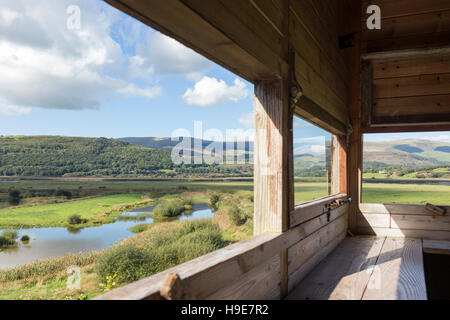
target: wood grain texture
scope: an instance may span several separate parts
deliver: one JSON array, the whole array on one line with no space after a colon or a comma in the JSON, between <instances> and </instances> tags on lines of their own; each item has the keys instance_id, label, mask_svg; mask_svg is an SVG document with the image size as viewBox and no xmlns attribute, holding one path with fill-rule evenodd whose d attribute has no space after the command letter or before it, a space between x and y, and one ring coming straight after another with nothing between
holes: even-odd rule
<instances>
[{"instance_id":1,"label":"wood grain texture","mask_svg":"<svg viewBox=\"0 0 450 320\"><path fill-rule=\"evenodd\" d=\"M415 15L441 11L450 10L450 3L445 0L397 0L393 1L389 0L364 0L362 7L362 20L365 20L367 16L366 11L368 6L372 4L378 5L380 7L382 14L382 19L388 19L407 16L410 15Z\"/></svg>"},{"instance_id":2,"label":"wood grain texture","mask_svg":"<svg viewBox=\"0 0 450 320\"><path fill-rule=\"evenodd\" d=\"M362 213L381 214L406 215L423 215L428 216L432 215L426 210L425 205L415 204L384 204L366 203L362 203L358 206ZM445 209L450 213L450 206L439 206Z\"/></svg>"},{"instance_id":3,"label":"wood grain texture","mask_svg":"<svg viewBox=\"0 0 450 320\"><path fill-rule=\"evenodd\" d=\"M441 254L450 255L450 241L430 240L423 240L423 250L425 253L434 254Z\"/></svg>"},{"instance_id":4,"label":"wood grain texture","mask_svg":"<svg viewBox=\"0 0 450 320\"><path fill-rule=\"evenodd\" d=\"M426 300L427 298L423 263L422 240L418 239L401 239L387 238L384 244L366 290L363 296L363 300Z\"/></svg>"},{"instance_id":5,"label":"wood grain texture","mask_svg":"<svg viewBox=\"0 0 450 320\"><path fill-rule=\"evenodd\" d=\"M438 56L440 57L423 58L381 62L373 62L373 79L388 78L393 78L429 74L450 73L450 56Z\"/></svg>"},{"instance_id":6,"label":"wood grain texture","mask_svg":"<svg viewBox=\"0 0 450 320\"><path fill-rule=\"evenodd\" d=\"M242 44L235 43L240 39L231 39L231 35L227 36L223 32L213 25L213 17L208 17L208 20L178 0L166 0L162 6L161 1L157 0L140 1L136 0L105 0L110 4L166 35L173 38L229 70L251 82L264 79L276 79L282 74L287 72L287 62L277 61L280 57L276 57L272 50L262 50L247 43L246 48L241 47ZM260 42L264 46L268 46L264 43Z\"/></svg>"},{"instance_id":7,"label":"wood grain texture","mask_svg":"<svg viewBox=\"0 0 450 320\"><path fill-rule=\"evenodd\" d=\"M271 292L274 288L279 288L280 284L280 259L278 255L276 255L265 263L253 269L249 272L237 278L230 284L218 290L206 298L208 300L238 300L242 299L257 300L263 299L267 293Z\"/></svg>"},{"instance_id":8,"label":"wood grain texture","mask_svg":"<svg viewBox=\"0 0 450 320\"><path fill-rule=\"evenodd\" d=\"M358 227L376 227L389 228L391 224L391 218L390 214L379 214L361 213L357 213L357 223Z\"/></svg>"},{"instance_id":9,"label":"wood grain texture","mask_svg":"<svg viewBox=\"0 0 450 320\"><path fill-rule=\"evenodd\" d=\"M308 260L299 268L289 276L289 292L292 292L294 289L308 274L310 272L324 259L344 240L346 236L346 232L339 235L327 244L322 247Z\"/></svg>"},{"instance_id":10,"label":"wood grain texture","mask_svg":"<svg viewBox=\"0 0 450 320\"><path fill-rule=\"evenodd\" d=\"M437 74L406 77L383 79L377 79L373 81L374 86L373 93L375 98L383 98L406 97L418 96L441 95L450 94L450 73L445 74Z\"/></svg>"},{"instance_id":11,"label":"wood grain texture","mask_svg":"<svg viewBox=\"0 0 450 320\"><path fill-rule=\"evenodd\" d=\"M354 233L358 235L372 235L389 237L402 238L419 238L431 240L450 240L450 232L446 231L438 231L434 230L432 231L428 230L410 229L395 229L389 228L367 227L357 227Z\"/></svg>"},{"instance_id":12,"label":"wood grain texture","mask_svg":"<svg viewBox=\"0 0 450 320\"><path fill-rule=\"evenodd\" d=\"M360 300L366 288L372 273L372 267L375 265L385 240L384 238L362 237L347 238L310 273L305 278L290 295L288 299L305 300Z\"/></svg>"},{"instance_id":13,"label":"wood grain texture","mask_svg":"<svg viewBox=\"0 0 450 320\"><path fill-rule=\"evenodd\" d=\"M445 95L416 96L412 97L400 97L380 99L375 99L373 106L373 116L378 118L387 117L412 116L435 115L450 114L450 94Z\"/></svg>"},{"instance_id":14,"label":"wood grain texture","mask_svg":"<svg viewBox=\"0 0 450 320\"><path fill-rule=\"evenodd\" d=\"M325 206L330 203L337 200L343 200L348 197L344 194L338 194L338 195L326 197L324 198L315 200L300 204L300 205L296 206L294 210L290 214L290 226L291 228L314 218L324 214L326 211ZM333 211L338 209L334 209Z\"/></svg>"},{"instance_id":15,"label":"wood grain texture","mask_svg":"<svg viewBox=\"0 0 450 320\"><path fill-rule=\"evenodd\" d=\"M289 274L293 273L305 263L318 251L333 239L346 231L347 222L345 221L348 217L347 215L343 215L312 234L306 238L300 241L288 249L288 266Z\"/></svg>"},{"instance_id":16,"label":"wood grain texture","mask_svg":"<svg viewBox=\"0 0 450 320\"><path fill-rule=\"evenodd\" d=\"M282 80L277 82L263 82L255 84L255 159L254 190L255 198L254 231L256 235L268 232L282 232L288 228L288 214L289 188L294 188L289 183L289 172L283 168L289 168L289 148L288 144L289 138L289 110L286 87Z\"/></svg>"}]
</instances>

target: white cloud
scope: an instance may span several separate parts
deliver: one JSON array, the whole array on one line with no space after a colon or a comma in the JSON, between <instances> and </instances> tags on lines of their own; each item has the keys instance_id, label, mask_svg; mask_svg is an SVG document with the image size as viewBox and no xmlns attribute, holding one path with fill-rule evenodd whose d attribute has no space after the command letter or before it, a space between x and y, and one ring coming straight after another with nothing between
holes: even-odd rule
<instances>
[{"instance_id":1,"label":"white cloud","mask_svg":"<svg viewBox=\"0 0 450 320\"><path fill-rule=\"evenodd\" d=\"M189 79L195 81L199 80L203 74L209 71L212 67L213 63L194 51L173 39L166 36L158 32L155 32L147 36L147 41L137 46L136 54L131 65L131 72L137 75L144 76L151 74L162 75L184 75Z\"/></svg>"},{"instance_id":2,"label":"white cloud","mask_svg":"<svg viewBox=\"0 0 450 320\"><path fill-rule=\"evenodd\" d=\"M325 147L325 145L305 145L307 146L302 146L294 150L294 154L312 154L317 156L318 155L324 155L326 150Z\"/></svg>"},{"instance_id":3,"label":"white cloud","mask_svg":"<svg viewBox=\"0 0 450 320\"><path fill-rule=\"evenodd\" d=\"M250 113L248 114L243 115L239 118L239 122L246 127L251 128L255 127L254 126L254 113Z\"/></svg>"},{"instance_id":4,"label":"white cloud","mask_svg":"<svg viewBox=\"0 0 450 320\"><path fill-rule=\"evenodd\" d=\"M293 127L297 129L308 128L308 127L312 127L312 125L308 123L302 123L294 122Z\"/></svg>"},{"instance_id":5,"label":"white cloud","mask_svg":"<svg viewBox=\"0 0 450 320\"><path fill-rule=\"evenodd\" d=\"M5 104L1 102L0 103L0 115L6 115L10 116L15 115L19 115L28 114L32 112L32 109L27 107L16 106Z\"/></svg>"},{"instance_id":6,"label":"white cloud","mask_svg":"<svg viewBox=\"0 0 450 320\"><path fill-rule=\"evenodd\" d=\"M229 86L222 80L219 81L215 78L204 76L201 80L196 83L193 89L189 88L183 96L183 100L190 105L207 106L213 106L231 103L235 103L242 99L245 99L249 94L246 84L242 81L236 78L233 86Z\"/></svg>"},{"instance_id":7,"label":"white cloud","mask_svg":"<svg viewBox=\"0 0 450 320\"><path fill-rule=\"evenodd\" d=\"M153 87L142 89L144 88L139 88L132 84L129 84L128 86L124 88L119 90L119 94L120 93L127 96L136 97L144 97L150 99L154 98L161 95L162 93L162 88L160 87Z\"/></svg>"},{"instance_id":8,"label":"white cloud","mask_svg":"<svg viewBox=\"0 0 450 320\"><path fill-rule=\"evenodd\" d=\"M294 143L315 143L313 142L325 143L326 137L324 136L318 136L316 137L300 138L294 139Z\"/></svg>"},{"instance_id":9,"label":"white cloud","mask_svg":"<svg viewBox=\"0 0 450 320\"><path fill-rule=\"evenodd\" d=\"M138 38L153 32L141 23L118 14L117 10L102 2L94 2L87 0L10 1L0 0L0 111L3 115L22 114L31 112L33 108L74 110L99 108L105 96L114 93L130 96L153 98L161 94L162 88L147 84L153 80L149 77L142 81L144 88L137 87L134 83L137 79L135 75L130 74L129 69L133 66L140 67L146 60L137 56L132 57L126 54L124 48L133 47L139 42ZM67 19L71 16L67 12L68 5L77 4L81 11L81 29L71 31L67 26ZM176 46L179 55L186 53ZM155 70L150 65L150 74ZM153 50L157 51L158 42Z\"/></svg>"},{"instance_id":10,"label":"white cloud","mask_svg":"<svg viewBox=\"0 0 450 320\"><path fill-rule=\"evenodd\" d=\"M34 107L50 109L92 109L99 108L103 95L122 89L128 82L109 75L124 59L120 45L111 38L109 28L113 20L113 16L108 9L98 3L94 4L90 1L82 0L76 2L81 8L81 30L68 30L67 25L68 15L65 10L74 1L66 0L32 1L0 1L0 17L8 17L0 29L0 98L3 103L2 112L14 110L22 113Z\"/></svg>"},{"instance_id":11,"label":"white cloud","mask_svg":"<svg viewBox=\"0 0 450 320\"><path fill-rule=\"evenodd\" d=\"M450 135L438 135L440 136L436 136L424 137L423 139L431 140L436 141L446 142L450 143Z\"/></svg>"}]
</instances>

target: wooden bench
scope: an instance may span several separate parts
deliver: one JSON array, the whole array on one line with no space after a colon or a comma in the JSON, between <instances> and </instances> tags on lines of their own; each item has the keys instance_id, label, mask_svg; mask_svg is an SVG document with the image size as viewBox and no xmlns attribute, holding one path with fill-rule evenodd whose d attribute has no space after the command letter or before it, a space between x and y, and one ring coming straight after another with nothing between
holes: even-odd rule
<instances>
[{"instance_id":1,"label":"wooden bench","mask_svg":"<svg viewBox=\"0 0 450 320\"><path fill-rule=\"evenodd\" d=\"M390 238L366 236L359 236L345 239L337 248L300 282L287 298L291 300L303 300L307 299L316 300L426 300L427 296L423 263L423 248L421 239Z\"/></svg>"}]
</instances>

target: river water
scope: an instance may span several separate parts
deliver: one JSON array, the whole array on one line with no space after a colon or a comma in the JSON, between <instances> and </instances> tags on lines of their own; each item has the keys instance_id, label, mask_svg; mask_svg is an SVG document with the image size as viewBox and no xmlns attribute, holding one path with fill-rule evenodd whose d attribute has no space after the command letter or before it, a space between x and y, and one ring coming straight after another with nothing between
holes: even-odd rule
<instances>
[{"instance_id":1,"label":"river water","mask_svg":"<svg viewBox=\"0 0 450 320\"><path fill-rule=\"evenodd\" d=\"M133 235L129 228L144 223L148 224L154 222L152 218L146 217L145 219L135 220L123 220L117 219L115 223L107 224L99 226L75 230L60 227L27 229L17 230L19 238L23 235L31 236L29 244L23 244L19 242L19 247L0 252L0 269L5 269L20 265L26 264L39 259L63 256L67 254L84 252L84 253L95 250L100 250L111 246L115 243ZM213 213L207 204L194 204L192 213L182 215L174 219L178 221L213 217ZM122 213L122 216L131 217L151 213L154 206L137 209Z\"/></svg>"}]
</instances>

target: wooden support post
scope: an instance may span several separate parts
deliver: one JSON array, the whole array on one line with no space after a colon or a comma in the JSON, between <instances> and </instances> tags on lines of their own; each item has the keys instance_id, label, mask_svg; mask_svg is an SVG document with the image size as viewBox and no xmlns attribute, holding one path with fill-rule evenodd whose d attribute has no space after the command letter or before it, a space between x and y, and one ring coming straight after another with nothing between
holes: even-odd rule
<instances>
[{"instance_id":1,"label":"wooden support post","mask_svg":"<svg viewBox=\"0 0 450 320\"><path fill-rule=\"evenodd\" d=\"M255 159L254 182L254 234L257 235L270 232L282 233L289 228L289 214L293 207L293 189L292 128L293 115L289 104L289 94L287 80L268 82L259 82L255 84ZM280 252L280 297L284 298L288 294L287 249Z\"/></svg>"},{"instance_id":2,"label":"wooden support post","mask_svg":"<svg viewBox=\"0 0 450 320\"><path fill-rule=\"evenodd\" d=\"M351 29L355 34L354 47L350 49L351 69L350 76L349 99L350 122L352 129L348 142L348 165L347 178L348 196L353 198L349 208L349 230L354 231L357 223L356 220L361 198L362 159L361 107L361 62L360 58L361 48L361 26L359 18L361 14L361 1L354 1L352 7L352 14Z\"/></svg>"},{"instance_id":3,"label":"wooden support post","mask_svg":"<svg viewBox=\"0 0 450 320\"><path fill-rule=\"evenodd\" d=\"M292 119L292 115L289 109L289 105L287 85L283 80L268 82L259 82L255 84L255 165L254 188L255 197L254 220L254 234L257 235L269 232L282 232L288 229L289 205L288 205L290 189L290 174L289 170L290 164L289 158L290 150L289 138Z\"/></svg>"}]
</instances>

